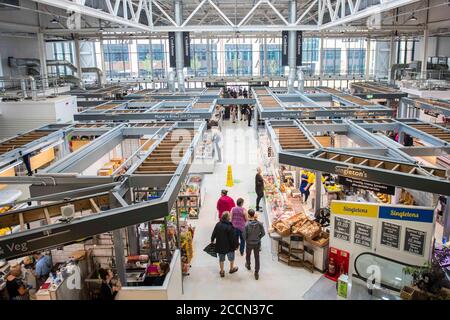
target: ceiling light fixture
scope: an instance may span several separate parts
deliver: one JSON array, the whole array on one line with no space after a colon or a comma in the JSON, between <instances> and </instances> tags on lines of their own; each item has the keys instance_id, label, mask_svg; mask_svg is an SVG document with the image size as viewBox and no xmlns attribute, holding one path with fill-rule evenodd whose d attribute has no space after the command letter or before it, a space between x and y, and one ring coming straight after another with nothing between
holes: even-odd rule
<instances>
[{"instance_id":1,"label":"ceiling light fixture","mask_svg":"<svg viewBox=\"0 0 450 320\"><path fill-rule=\"evenodd\" d=\"M409 20L412 21L417 21L418 20L417 17L415 17L414 13L413 13Z\"/></svg>"},{"instance_id":2,"label":"ceiling light fixture","mask_svg":"<svg viewBox=\"0 0 450 320\"><path fill-rule=\"evenodd\" d=\"M59 23L59 20L54 17L51 21L52 24L56 24Z\"/></svg>"}]
</instances>

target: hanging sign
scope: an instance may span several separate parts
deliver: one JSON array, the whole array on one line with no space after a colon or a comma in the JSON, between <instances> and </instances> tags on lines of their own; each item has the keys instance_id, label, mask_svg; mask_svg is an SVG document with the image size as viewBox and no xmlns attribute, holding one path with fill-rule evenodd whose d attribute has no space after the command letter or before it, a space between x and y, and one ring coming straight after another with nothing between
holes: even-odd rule
<instances>
[{"instance_id":1,"label":"hanging sign","mask_svg":"<svg viewBox=\"0 0 450 320\"><path fill-rule=\"evenodd\" d=\"M297 31L296 36L296 66L301 66L302 64L302 46L303 36L302 31Z\"/></svg>"},{"instance_id":2,"label":"hanging sign","mask_svg":"<svg viewBox=\"0 0 450 320\"><path fill-rule=\"evenodd\" d=\"M190 36L189 32L183 32L183 43L184 51L184 67L191 67L191 59L190 40Z\"/></svg>"},{"instance_id":3,"label":"hanging sign","mask_svg":"<svg viewBox=\"0 0 450 320\"><path fill-rule=\"evenodd\" d=\"M288 58L289 42L288 40L289 36L289 32L287 31L282 31L282 66L288 66Z\"/></svg>"},{"instance_id":4,"label":"hanging sign","mask_svg":"<svg viewBox=\"0 0 450 320\"><path fill-rule=\"evenodd\" d=\"M386 194L393 195L395 194L395 187L363 180L356 179L352 178L339 176L338 183L350 187L378 192Z\"/></svg>"},{"instance_id":5,"label":"hanging sign","mask_svg":"<svg viewBox=\"0 0 450 320\"><path fill-rule=\"evenodd\" d=\"M168 33L169 51L169 66L172 68L176 68L176 53L175 36L175 32L170 32Z\"/></svg>"}]
</instances>

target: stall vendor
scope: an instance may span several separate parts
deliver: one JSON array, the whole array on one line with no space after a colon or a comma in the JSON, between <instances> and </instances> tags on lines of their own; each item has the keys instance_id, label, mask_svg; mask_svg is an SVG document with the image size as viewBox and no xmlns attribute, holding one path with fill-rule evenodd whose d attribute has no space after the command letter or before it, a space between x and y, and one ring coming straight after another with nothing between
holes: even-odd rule
<instances>
[{"instance_id":1,"label":"stall vendor","mask_svg":"<svg viewBox=\"0 0 450 320\"><path fill-rule=\"evenodd\" d=\"M118 291L120 291L120 287L112 284L112 279L113 281L114 276L111 270L109 269L105 269L101 268L98 272L102 282L100 293L100 300L114 300L116 295L117 295Z\"/></svg>"},{"instance_id":2,"label":"stall vendor","mask_svg":"<svg viewBox=\"0 0 450 320\"><path fill-rule=\"evenodd\" d=\"M170 271L170 267L169 263L165 262L161 262L158 266L158 274L156 275L147 274L144 281L143 285L146 286L162 286L164 282L166 276L169 272Z\"/></svg>"},{"instance_id":3,"label":"stall vendor","mask_svg":"<svg viewBox=\"0 0 450 320\"><path fill-rule=\"evenodd\" d=\"M52 258L48 255L43 254L39 252L35 252L33 256L36 262L35 267L35 275L38 283L38 287L40 287L47 279L51 271L53 265L52 260Z\"/></svg>"},{"instance_id":4,"label":"stall vendor","mask_svg":"<svg viewBox=\"0 0 450 320\"><path fill-rule=\"evenodd\" d=\"M308 199L310 194L310 189L313 184L314 184L315 180L315 174L307 170L302 170L300 175L301 179L300 186L299 188L301 193L304 198L305 203Z\"/></svg>"}]
</instances>

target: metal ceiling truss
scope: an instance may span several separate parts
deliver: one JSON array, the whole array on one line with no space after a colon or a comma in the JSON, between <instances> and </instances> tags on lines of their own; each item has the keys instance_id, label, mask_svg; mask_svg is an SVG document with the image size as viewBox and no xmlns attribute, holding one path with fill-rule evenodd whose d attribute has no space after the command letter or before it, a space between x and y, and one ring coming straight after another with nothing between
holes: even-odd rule
<instances>
[{"instance_id":1,"label":"metal ceiling truss","mask_svg":"<svg viewBox=\"0 0 450 320\"><path fill-rule=\"evenodd\" d=\"M187 1L182 1L183 6L189 6L192 10L184 21L177 23L171 8L162 6L163 1L149 0L105 0L101 2L85 0L33 0L33 1L83 15L106 21L145 32L191 31L204 32L248 32L294 30L317 31L323 31L333 27L370 17L395 8L413 3L419 0L381 0L377 1L357 0L315 0L305 5L304 9L294 22L289 22L286 16L287 7L285 3L273 3L268 0L261 0L251 3L243 4L239 9L244 16L237 18L235 6L230 7L228 2L204 0L198 3L194 3ZM222 25L200 24L194 22L204 21L206 14L199 14L204 6L208 6L209 12L214 10L222 20ZM167 25L155 24L162 18L167 21ZM255 18L260 20L261 24L255 24L249 23ZM72 29L71 32L83 32L83 29ZM231 18L232 14L239 21L232 22ZM44 32L52 33L52 29L48 29ZM274 19L278 20L276 24L272 24ZM244 10L248 10L245 14Z\"/></svg>"}]
</instances>

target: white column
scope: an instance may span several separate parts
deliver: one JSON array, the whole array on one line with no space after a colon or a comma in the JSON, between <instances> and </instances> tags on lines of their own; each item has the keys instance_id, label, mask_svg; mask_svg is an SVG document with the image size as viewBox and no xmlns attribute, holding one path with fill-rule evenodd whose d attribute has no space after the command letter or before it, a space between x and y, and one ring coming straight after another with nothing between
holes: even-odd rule
<instances>
[{"instance_id":1,"label":"white column","mask_svg":"<svg viewBox=\"0 0 450 320\"><path fill-rule=\"evenodd\" d=\"M211 41L209 35L207 37L207 73L208 77L210 77L212 73L212 63L211 58L212 60L211 49Z\"/></svg>"},{"instance_id":2,"label":"white column","mask_svg":"<svg viewBox=\"0 0 450 320\"><path fill-rule=\"evenodd\" d=\"M391 73L392 67L395 61L396 51L394 37L392 36L390 40L390 52L388 68L388 75L389 83L392 84L396 80L392 78L392 74Z\"/></svg>"},{"instance_id":3,"label":"white column","mask_svg":"<svg viewBox=\"0 0 450 320\"><path fill-rule=\"evenodd\" d=\"M74 41L75 52L75 56L77 67L77 75L80 80L80 84L83 88L82 74L81 59L81 54L80 43L78 35L76 35Z\"/></svg>"},{"instance_id":4,"label":"white column","mask_svg":"<svg viewBox=\"0 0 450 320\"><path fill-rule=\"evenodd\" d=\"M263 53L264 51L263 57L263 61L264 65L263 70L263 75L264 77L268 76L268 64L267 43L267 37L268 36L264 35L263 42Z\"/></svg>"},{"instance_id":5,"label":"white column","mask_svg":"<svg viewBox=\"0 0 450 320\"><path fill-rule=\"evenodd\" d=\"M38 45L38 49L40 64L40 70L42 81L43 90L48 89L48 74L46 61L47 57L46 52L46 45L43 32L42 34L40 31L37 35Z\"/></svg>"},{"instance_id":6,"label":"white column","mask_svg":"<svg viewBox=\"0 0 450 320\"><path fill-rule=\"evenodd\" d=\"M370 77L370 71L371 53L371 39L369 38L367 38L367 46L366 53L365 70L365 80L368 81Z\"/></svg>"},{"instance_id":7,"label":"white column","mask_svg":"<svg viewBox=\"0 0 450 320\"><path fill-rule=\"evenodd\" d=\"M422 76L426 78L427 64L428 49L429 35L428 27L426 27L424 31L423 39L422 64L421 68Z\"/></svg>"},{"instance_id":8,"label":"white column","mask_svg":"<svg viewBox=\"0 0 450 320\"><path fill-rule=\"evenodd\" d=\"M176 68L178 84L178 90L181 92L185 92L184 65L184 53L183 32L175 32L175 40ZM175 0L175 17L177 25L181 25L183 17L182 15L181 0Z\"/></svg>"},{"instance_id":9,"label":"white column","mask_svg":"<svg viewBox=\"0 0 450 320\"><path fill-rule=\"evenodd\" d=\"M289 31L288 44L289 44L288 51L288 59L289 71L287 85L288 83L288 93L292 93L294 89L294 84L296 76L296 31ZM290 0L289 5L289 23L295 23L296 21L297 12L296 1L294 0Z\"/></svg>"}]
</instances>

